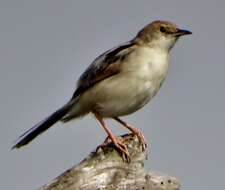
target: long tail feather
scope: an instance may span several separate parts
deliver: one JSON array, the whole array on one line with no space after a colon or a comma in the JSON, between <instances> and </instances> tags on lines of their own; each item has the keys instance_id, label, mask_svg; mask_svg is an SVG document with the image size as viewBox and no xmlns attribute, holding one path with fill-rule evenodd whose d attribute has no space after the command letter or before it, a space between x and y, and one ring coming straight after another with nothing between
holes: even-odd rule
<instances>
[{"instance_id":1,"label":"long tail feather","mask_svg":"<svg viewBox=\"0 0 225 190\"><path fill-rule=\"evenodd\" d=\"M34 139L39 135L48 129L63 117L68 111L71 107L72 106L71 102L70 102L55 112L51 115L40 122L28 130L20 136L19 137L16 144L12 147L12 149L17 148L19 148L25 145L26 145Z\"/></svg>"}]
</instances>

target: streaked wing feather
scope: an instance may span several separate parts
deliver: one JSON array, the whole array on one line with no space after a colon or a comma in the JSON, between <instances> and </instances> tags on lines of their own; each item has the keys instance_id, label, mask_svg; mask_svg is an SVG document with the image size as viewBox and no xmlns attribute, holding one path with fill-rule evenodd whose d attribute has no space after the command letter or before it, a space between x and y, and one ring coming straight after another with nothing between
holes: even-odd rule
<instances>
[{"instance_id":1,"label":"streaked wing feather","mask_svg":"<svg viewBox=\"0 0 225 190\"><path fill-rule=\"evenodd\" d=\"M125 59L127 55L131 53L133 50L132 46L134 46L134 42L129 42L120 46L107 51L95 59L92 63L80 77L78 81L78 85L76 90L74 93L72 98L74 98L78 96L88 89L89 88L96 84L96 83L109 77L119 73L120 71L119 63L120 64L119 60L121 61Z\"/></svg>"}]
</instances>

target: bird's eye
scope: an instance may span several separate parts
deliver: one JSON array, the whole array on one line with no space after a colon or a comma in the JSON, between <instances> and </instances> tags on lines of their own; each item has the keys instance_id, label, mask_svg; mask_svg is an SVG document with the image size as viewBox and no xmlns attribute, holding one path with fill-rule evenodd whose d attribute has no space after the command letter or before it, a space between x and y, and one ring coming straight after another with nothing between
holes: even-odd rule
<instances>
[{"instance_id":1,"label":"bird's eye","mask_svg":"<svg viewBox=\"0 0 225 190\"><path fill-rule=\"evenodd\" d=\"M160 30L163 34L164 33L166 32L166 28L162 26L161 25Z\"/></svg>"}]
</instances>

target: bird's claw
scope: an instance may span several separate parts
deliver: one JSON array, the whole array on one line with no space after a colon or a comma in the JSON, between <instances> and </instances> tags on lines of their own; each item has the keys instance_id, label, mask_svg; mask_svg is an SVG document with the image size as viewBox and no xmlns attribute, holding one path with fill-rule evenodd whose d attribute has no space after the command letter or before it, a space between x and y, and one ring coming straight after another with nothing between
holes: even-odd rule
<instances>
[{"instance_id":1,"label":"bird's claw","mask_svg":"<svg viewBox=\"0 0 225 190\"><path fill-rule=\"evenodd\" d=\"M126 139L129 138L131 138L130 135L133 135L133 138L135 135L138 139L143 151L145 151L147 147L147 142L143 134L139 129L132 127L133 128L129 127L132 129L132 133L124 135L123 137Z\"/></svg>"},{"instance_id":2,"label":"bird's claw","mask_svg":"<svg viewBox=\"0 0 225 190\"><path fill-rule=\"evenodd\" d=\"M119 155L120 153L124 161L127 161L129 164L131 160L129 152L127 146L118 139L117 138L116 142L113 142L113 144L116 148L119 153Z\"/></svg>"},{"instance_id":3,"label":"bird's claw","mask_svg":"<svg viewBox=\"0 0 225 190\"><path fill-rule=\"evenodd\" d=\"M137 129L136 133L134 133L137 137L142 147L143 152L145 149L146 151L147 146L147 142L143 134L140 130Z\"/></svg>"},{"instance_id":4,"label":"bird's claw","mask_svg":"<svg viewBox=\"0 0 225 190\"><path fill-rule=\"evenodd\" d=\"M106 149L110 144L111 142L112 144L112 142L109 136L107 136L103 143L97 147L96 151L97 153L99 149L102 149L104 152Z\"/></svg>"},{"instance_id":5,"label":"bird's claw","mask_svg":"<svg viewBox=\"0 0 225 190\"><path fill-rule=\"evenodd\" d=\"M126 145L125 144L121 142L121 140L116 137L112 139L108 136L101 145L98 146L96 150L97 151L101 148L104 152L106 149L106 148L112 145L114 146L118 153L122 156L123 160L129 163L131 161L129 152Z\"/></svg>"}]
</instances>

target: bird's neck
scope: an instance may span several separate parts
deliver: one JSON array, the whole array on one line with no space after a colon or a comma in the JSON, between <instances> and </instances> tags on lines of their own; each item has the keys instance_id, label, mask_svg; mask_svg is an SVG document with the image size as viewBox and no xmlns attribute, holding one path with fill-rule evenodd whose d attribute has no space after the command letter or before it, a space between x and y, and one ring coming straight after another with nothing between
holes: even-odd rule
<instances>
[{"instance_id":1,"label":"bird's neck","mask_svg":"<svg viewBox=\"0 0 225 190\"><path fill-rule=\"evenodd\" d=\"M137 76L142 78L146 78L147 80L151 80L162 76L162 77L166 76L167 70L168 70L169 60L169 52L159 48L153 48L145 46L139 46L130 54L128 59L126 60L130 63L128 64L123 64L122 69L122 70L126 72L130 72Z\"/></svg>"},{"instance_id":2,"label":"bird's neck","mask_svg":"<svg viewBox=\"0 0 225 190\"><path fill-rule=\"evenodd\" d=\"M157 78L160 76L165 76L168 70L169 62L169 51L167 51L164 49L156 47L140 47L137 51L139 52L137 52L139 59L139 68L141 73L150 79Z\"/></svg>"}]
</instances>

